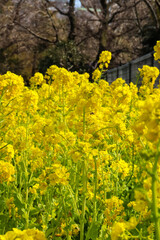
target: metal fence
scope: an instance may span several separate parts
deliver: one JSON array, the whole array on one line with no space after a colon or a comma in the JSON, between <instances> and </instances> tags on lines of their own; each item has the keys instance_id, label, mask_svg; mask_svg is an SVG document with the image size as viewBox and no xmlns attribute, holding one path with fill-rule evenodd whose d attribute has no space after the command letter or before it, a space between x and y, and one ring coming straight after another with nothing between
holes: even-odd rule
<instances>
[{"instance_id":1,"label":"metal fence","mask_svg":"<svg viewBox=\"0 0 160 240\"><path fill-rule=\"evenodd\" d=\"M154 66L158 67L160 70L160 64L156 61L154 59L153 52L151 52L147 54L140 57L121 66L108 70L104 76L109 83L110 84L117 78L122 78L129 84L130 82L137 83L137 81L139 74L138 68L142 68L143 65ZM155 86L158 85L159 79L158 77L156 80ZM141 84L141 78L138 82L138 86L142 85Z\"/></svg>"}]
</instances>

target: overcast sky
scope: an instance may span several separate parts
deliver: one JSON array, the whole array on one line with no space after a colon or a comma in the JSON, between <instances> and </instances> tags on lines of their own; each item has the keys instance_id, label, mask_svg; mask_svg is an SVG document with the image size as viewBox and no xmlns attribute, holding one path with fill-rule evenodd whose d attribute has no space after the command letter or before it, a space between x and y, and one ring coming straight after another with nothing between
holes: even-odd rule
<instances>
[{"instance_id":1,"label":"overcast sky","mask_svg":"<svg viewBox=\"0 0 160 240\"><path fill-rule=\"evenodd\" d=\"M81 7L81 3L80 0L76 0L75 3L76 7Z\"/></svg>"}]
</instances>

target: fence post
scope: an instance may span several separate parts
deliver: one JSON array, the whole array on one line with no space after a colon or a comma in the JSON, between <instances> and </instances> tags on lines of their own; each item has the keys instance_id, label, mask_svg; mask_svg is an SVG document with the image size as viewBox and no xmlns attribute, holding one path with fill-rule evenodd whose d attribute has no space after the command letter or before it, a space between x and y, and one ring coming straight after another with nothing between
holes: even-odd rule
<instances>
[{"instance_id":1,"label":"fence post","mask_svg":"<svg viewBox=\"0 0 160 240\"><path fill-rule=\"evenodd\" d=\"M119 68L117 66L117 79L119 76Z\"/></svg>"},{"instance_id":2,"label":"fence post","mask_svg":"<svg viewBox=\"0 0 160 240\"><path fill-rule=\"evenodd\" d=\"M148 64L150 66L156 66L160 71L160 66L155 62L154 57L154 51L151 52L136 59L129 62L128 63L128 69L126 70L128 74L129 79L128 83L134 82L134 80L136 77L136 72L141 65ZM110 79L110 82L113 82L115 79L115 77L119 78L119 76L123 76L123 72L124 70L125 69L121 68L121 65L119 66L109 70L110 72L111 70L110 78L108 78L108 74L106 79ZM122 66L124 66L123 64Z\"/></svg>"},{"instance_id":3,"label":"fence post","mask_svg":"<svg viewBox=\"0 0 160 240\"><path fill-rule=\"evenodd\" d=\"M133 63L129 62L129 85L131 82L132 76L132 72L131 67L132 69L132 64Z\"/></svg>"}]
</instances>

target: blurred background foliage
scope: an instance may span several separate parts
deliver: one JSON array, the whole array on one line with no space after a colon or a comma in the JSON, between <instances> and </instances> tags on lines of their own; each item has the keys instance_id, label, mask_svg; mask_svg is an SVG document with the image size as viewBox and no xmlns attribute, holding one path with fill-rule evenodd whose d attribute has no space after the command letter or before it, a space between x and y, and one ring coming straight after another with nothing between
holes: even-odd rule
<instances>
[{"instance_id":1,"label":"blurred background foliage","mask_svg":"<svg viewBox=\"0 0 160 240\"><path fill-rule=\"evenodd\" d=\"M38 69L41 73L45 74L47 68L52 65L54 64L58 66L59 67L63 67L71 71L78 71L79 73L83 73L87 71L88 71L89 65L88 67L89 58L88 58L83 54L80 51L77 47L74 41L62 41L60 42L59 42L52 47L46 49L41 55L39 60Z\"/></svg>"},{"instance_id":2,"label":"blurred background foliage","mask_svg":"<svg viewBox=\"0 0 160 240\"><path fill-rule=\"evenodd\" d=\"M64 67L71 71L86 72L92 73L96 67L100 52L106 50L111 51L113 56L111 61L110 68L121 65L135 58L152 51L156 41L160 39L160 0L67 0L0 0L0 75L9 70L24 77L26 81L37 71L44 73L49 66L55 64L60 67Z\"/></svg>"}]
</instances>

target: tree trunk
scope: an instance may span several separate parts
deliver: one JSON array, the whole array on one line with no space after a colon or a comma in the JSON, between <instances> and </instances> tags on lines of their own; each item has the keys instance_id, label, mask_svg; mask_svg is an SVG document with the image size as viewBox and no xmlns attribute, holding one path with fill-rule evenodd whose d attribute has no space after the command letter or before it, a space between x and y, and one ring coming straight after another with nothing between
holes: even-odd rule
<instances>
[{"instance_id":1,"label":"tree trunk","mask_svg":"<svg viewBox=\"0 0 160 240\"><path fill-rule=\"evenodd\" d=\"M70 31L68 36L68 40L72 40L72 42L75 38L75 0L70 0L69 3L69 9L68 16L70 24Z\"/></svg>"}]
</instances>

